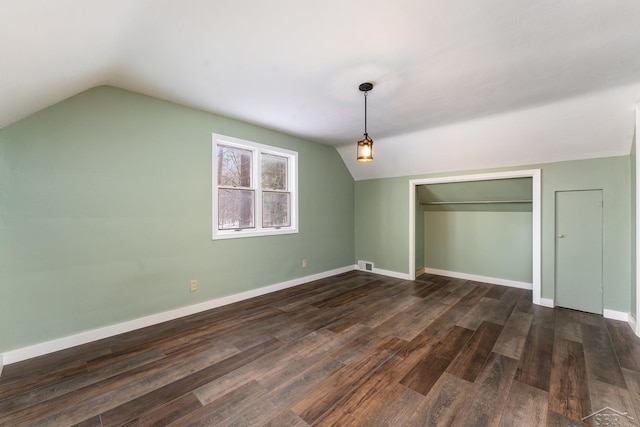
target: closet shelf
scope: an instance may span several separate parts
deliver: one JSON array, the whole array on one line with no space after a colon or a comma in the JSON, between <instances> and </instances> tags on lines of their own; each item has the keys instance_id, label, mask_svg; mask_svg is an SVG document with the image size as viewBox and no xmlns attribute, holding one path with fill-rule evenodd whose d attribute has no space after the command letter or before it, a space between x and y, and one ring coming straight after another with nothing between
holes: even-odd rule
<instances>
[{"instance_id":1,"label":"closet shelf","mask_svg":"<svg viewBox=\"0 0 640 427\"><path fill-rule=\"evenodd\" d=\"M464 204L501 204L524 203L532 203L532 200L479 200L477 201L448 201L426 202L420 202L419 205L443 205Z\"/></svg>"}]
</instances>

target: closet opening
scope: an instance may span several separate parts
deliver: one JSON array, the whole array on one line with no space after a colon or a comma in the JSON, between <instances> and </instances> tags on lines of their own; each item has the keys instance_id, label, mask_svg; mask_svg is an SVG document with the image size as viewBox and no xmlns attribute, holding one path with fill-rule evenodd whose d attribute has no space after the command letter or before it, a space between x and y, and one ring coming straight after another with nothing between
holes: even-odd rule
<instances>
[{"instance_id":1,"label":"closet opening","mask_svg":"<svg viewBox=\"0 0 640 427\"><path fill-rule=\"evenodd\" d=\"M541 253L540 169L433 178L411 180L409 186L410 196L409 247L410 257L409 275L413 281L416 276L416 265L427 267L426 272L483 281L532 290L534 304L541 304ZM422 258L417 260L416 255Z\"/></svg>"}]
</instances>

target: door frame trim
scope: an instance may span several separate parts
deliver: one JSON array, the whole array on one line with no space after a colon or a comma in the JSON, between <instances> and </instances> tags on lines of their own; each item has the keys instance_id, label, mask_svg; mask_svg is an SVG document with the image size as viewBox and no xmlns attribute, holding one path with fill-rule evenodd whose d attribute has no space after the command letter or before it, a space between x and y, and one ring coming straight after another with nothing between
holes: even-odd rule
<instances>
[{"instance_id":1,"label":"door frame trim","mask_svg":"<svg viewBox=\"0 0 640 427\"><path fill-rule=\"evenodd\" d=\"M640 102L635 107L635 163L636 167L635 174L635 201L635 220L636 224L635 237L635 284L636 290L635 313L635 319L630 312L630 317L634 320L630 323L636 335L640 337L640 264L640 173L638 173L638 165L640 165L640 152L639 148L640 142ZM631 301L632 305L635 302Z\"/></svg>"},{"instance_id":2,"label":"door frame trim","mask_svg":"<svg viewBox=\"0 0 640 427\"><path fill-rule=\"evenodd\" d=\"M448 176L433 178L413 179L409 181L409 272L410 280L415 280L416 275L415 250L415 226L416 186L428 184L491 180L517 178L532 178L532 294L533 304L541 305L541 169L530 169L490 173L461 175L457 176Z\"/></svg>"},{"instance_id":3,"label":"door frame trim","mask_svg":"<svg viewBox=\"0 0 640 427\"><path fill-rule=\"evenodd\" d=\"M558 276L558 242L557 238L558 234L558 225L557 221L558 209L558 193L589 192L595 191L600 192L601 198L600 202L602 211L601 212L600 245L601 262L600 273L601 274L600 281L601 299L600 304L601 310L599 314L604 316L605 307L604 306L604 211L603 207L604 199L604 188L585 188L583 189L577 189L555 190L553 195L554 229L554 257L553 261L554 273L554 306L557 306ZM564 307L571 309L570 307Z\"/></svg>"}]
</instances>

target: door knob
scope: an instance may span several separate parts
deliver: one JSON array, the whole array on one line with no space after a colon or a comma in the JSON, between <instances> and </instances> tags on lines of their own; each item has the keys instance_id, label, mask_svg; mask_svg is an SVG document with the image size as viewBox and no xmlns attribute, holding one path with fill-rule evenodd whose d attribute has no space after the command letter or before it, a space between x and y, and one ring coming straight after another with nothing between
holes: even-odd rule
<instances>
[{"instance_id":1,"label":"door knob","mask_svg":"<svg viewBox=\"0 0 640 427\"><path fill-rule=\"evenodd\" d=\"M564 234L560 234L556 237L560 238L564 238L566 236Z\"/></svg>"}]
</instances>

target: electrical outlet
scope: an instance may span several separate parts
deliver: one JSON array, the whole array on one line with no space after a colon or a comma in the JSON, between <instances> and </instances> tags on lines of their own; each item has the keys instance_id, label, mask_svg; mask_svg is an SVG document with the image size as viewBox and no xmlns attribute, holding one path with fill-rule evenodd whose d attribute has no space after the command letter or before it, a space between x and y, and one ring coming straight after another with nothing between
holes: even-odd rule
<instances>
[{"instance_id":1,"label":"electrical outlet","mask_svg":"<svg viewBox=\"0 0 640 427\"><path fill-rule=\"evenodd\" d=\"M198 281L194 279L195 280L190 280L190 292L194 292L198 290Z\"/></svg>"},{"instance_id":2,"label":"electrical outlet","mask_svg":"<svg viewBox=\"0 0 640 427\"><path fill-rule=\"evenodd\" d=\"M306 268L307 266L307 261L308 260L304 259L302 261L302 268Z\"/></svg>"}]
</instances>

